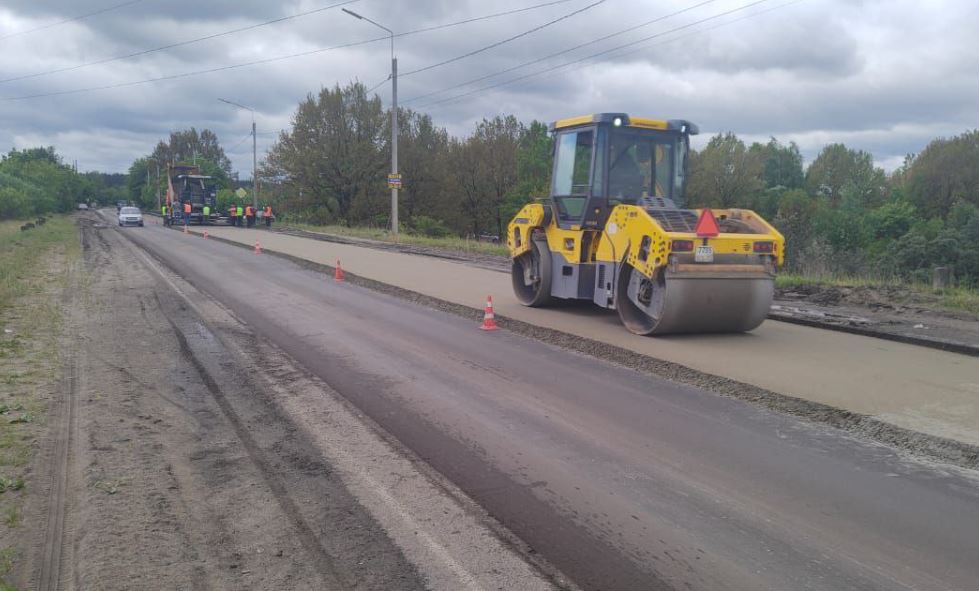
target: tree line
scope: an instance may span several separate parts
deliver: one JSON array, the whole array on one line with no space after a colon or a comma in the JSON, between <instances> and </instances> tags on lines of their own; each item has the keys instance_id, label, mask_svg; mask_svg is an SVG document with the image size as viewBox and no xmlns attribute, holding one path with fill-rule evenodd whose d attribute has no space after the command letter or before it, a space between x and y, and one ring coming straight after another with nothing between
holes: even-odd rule
<instances>
[{"instance_id":1,"label":"tree line","mask_svg":"<svg viewBox=\"0 0 979 591\"><path fill-rule=\"evenodd\" d=\"M962 283L979 285L979 130L953 137L936 139L891 174L876 166L871 154L838 143L825 146L807 167L795 143L746 143L731 132L718 134L691 156L687 205L755 209L787 236L787 270L810 275L844 274L926 280L933 265L952 266ZM507 222L524 203L547 195L553 145L544 122L522 123L510 115L481 120L466 138L452 137L426 114L404 108L399 113L399 158L404 181L400 207L406 230L435 235L504 235ZM281 208L311 223L388 226L389 199L385 181L389 159L389 117L377 95L369 96L361 83L326 88L300 102L289 129L282 131L260 170Z\"/></svg>"},{"instance_id":2,"label":"tree line","mask_svg":"<svg viewBox=\"0 0 979 591\"><path fill-rule=\"evenodd\" d=\"M24 219L49 213L70 211L80 203L87 203L99 200L106 202L117 196L122 198L126 175L94 172L79 173L66 163L53 147L39 147L22 150L13 149L0 157L0 219Z\"/></svg>"},{"instance_id":3,"label":"tree line","mask_svg":"<svg viewBox=\"0 0 979 591\"><path fill-rule=\"evenodd\" d=\"M772 140L748 145L731 133L715 135L703 150L691 155L690 205L751 208L773 223L786 236L787 269L807 275L846 274L927 281L934 266L951 266L961 283L979 286L979 131L970 131L954 137L935 139L918 154L907 155L901 167L890 174L875 166L871 154L838 143L825 146L807 167L796 145Z\"/></svg>"},{"instance_id":4,"label":"tree line","mask_svg":"<svg viewBox=\"0 0 979 591\"><path fill-rule=\"evenodd\" d=\"M772 138L767 143L747 143L732 133L719 133L691 155L687 205L753 209L774 224L787 238L787 271L811 275L844 274L926 280L933 265L951 266L962 284L979 285L979 130L932 141L918 154L908 155L901 167L889 174L875 165L871 154L836 143L824 147L810 164L805 163L797 145ZM426 114L407 108L399 110L399 157L404 183L400 196L402 230L431 236L504 235L506 224L524 203L547 195L553 142L543 122L523 123L510 114L481 120L466 137L453 137ZM389 222L389 191L385 183L390 161L390 118L377 95L369 95L362 84L352 83L311 93L298 105L289 128L281 132L261 164L262 201L271 203L280 216L308 223L387 227ZM220 210L241 201L232 191L252 184L238 181L215 133L192 128L172 133L131 165L124 187L111 187L107 175L76 175L49 147L10 153L0 163L0 217L26 217L35 213L70 209L76 202L117 192L145 207L156 207L156 195L166 190L165 163L197 164L217 181Z\"/></svg>"},{"instance_id":5,"label":"tree line","mask_svg":"<svg viewBox=\"0 0 979 591\"><path fill-rule=\"evenodd\" d=\"M434 124L430 116L410 109L399 110L399 163L405 183L400 193L400 211L406 230L435 235L502 235L510 218L527 199L546 195L552 145L545 125L536 121L525 125L512 116L499 116L479 122L470 136L458 139ZM285 210L310 223L388 226L390 209L386 180L390 159L390 118L377 95L368 96L363 84L353 83L343 87L325 88L301 102L293 118L291 129L282 132L264 161L259 174Z\"/></svg>"}]
</instances>

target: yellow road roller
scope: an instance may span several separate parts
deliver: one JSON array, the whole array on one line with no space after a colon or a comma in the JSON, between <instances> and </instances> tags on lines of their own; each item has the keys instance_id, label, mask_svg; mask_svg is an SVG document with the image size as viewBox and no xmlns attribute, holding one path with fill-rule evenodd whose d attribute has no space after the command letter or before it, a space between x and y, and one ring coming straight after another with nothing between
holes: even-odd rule
<instances>
[{"instance_id":1,"label":"yellow road roller","mask_svg":"<svg viewBox=\"0 0 979 591\"><path fill-rule=\"evenodd\" d=\"M589 300L602 307L616 310L626 328L637 335L740 332L753 330L763 322L773 299L775 274L784 261L784 237L758 214L746 209L689 209L684 206L690 136L699 132L697 126L685 120L663 120L635 117L622 113L603 113L559 120L550 126L555 139L550 198L525 205L508 225L507 243L512 259L512 283L517 299L524 305L541 308L556 299Z\"/></svg>"}]
</instances>

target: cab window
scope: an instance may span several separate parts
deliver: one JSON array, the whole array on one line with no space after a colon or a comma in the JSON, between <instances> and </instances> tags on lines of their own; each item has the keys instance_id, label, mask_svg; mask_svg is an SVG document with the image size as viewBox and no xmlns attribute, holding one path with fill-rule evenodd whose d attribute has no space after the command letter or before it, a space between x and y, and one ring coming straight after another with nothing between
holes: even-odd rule
<instances>
[{"instance_id":1,"label":"cab window","mask_svg":"<svg viewBox=\"0 0 979 591\"><path fill-rule=\"evenodd\" d=\"M581 219L591 184L591 168L594 145L594 130L579 131L563 133L558 136L555 171L552 191L558 210L558 214L561 219Z\"/></svg>"},{"instance_id":2,"label":"cab window","mask_svg":"<svg viewBox=\"0 0 979 591\"><path fill-rule=\"evenodd\" d=\"M674 171L673 162L674 151L672 139L654 135L647 132L632 132L624 130L616 130L612 135L609 157L609 198L623 203L635 203L641 200L656 197L672 197L672 188Z\"/></svg>"}]
</instances>

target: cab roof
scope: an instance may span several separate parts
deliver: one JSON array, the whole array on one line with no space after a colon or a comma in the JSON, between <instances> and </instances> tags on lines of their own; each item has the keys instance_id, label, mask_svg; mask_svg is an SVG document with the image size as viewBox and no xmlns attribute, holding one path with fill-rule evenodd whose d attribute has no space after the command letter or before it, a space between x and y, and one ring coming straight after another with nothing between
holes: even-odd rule
<instances>
[{"instance_id":1,"label":"cab roof","mask_svg":"<svg viewBox=\"0 0 979 591\"><path fill-rule=\"evenodd\" d=\"M550 125L550 131L554 131L574 127L593 124L608 124L615 125L616 119L620 121L620 126L626 127L684 132L690 135L695 135L699 133L698 125L685 120L663 120L630 116L624 113L599 113L595 114L561 119Z\"/></svg>"}]
</instances>

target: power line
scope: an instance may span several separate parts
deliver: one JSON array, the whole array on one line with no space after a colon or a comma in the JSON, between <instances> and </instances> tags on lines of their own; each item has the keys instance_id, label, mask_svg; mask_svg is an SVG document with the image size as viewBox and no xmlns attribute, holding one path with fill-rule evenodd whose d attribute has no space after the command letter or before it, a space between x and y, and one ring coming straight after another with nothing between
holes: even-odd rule
<instances>
[{"instance_id":1,"label":"power line","mask_svg":"<svg viewBox=\"0 0 979 591\"><path fill-rule=\"evenodd\" d=\"M436 25L403 33L398 33L393 36L399 37L443 29L459 25L471 23L498 17L505 16L566 3L573 0L552 0L547 2L517 9L513 9L497 13L467 19L451 23Z\"/></svg>"},{"instance_id":2,"label":"power line","mask_svg":"<svg viewBox=\"0 0 979 591\"><path fill-rule=\"evenodd\" d=\"M0 84L15 81L34 78L81 69L95 65L103 64L145 55L156 52L194 44L200 42L251 30L321 12L358 1L359 0L346 0L323 7L270 20L255 24L205 36L127 54L83 63L51 70L2 79L0 79Z\"/></svg>"},{"instance_id":3,"label":"power line","mask_svg":"<svg viewBox=\"0 0 979 591\"><path fill-rule=\"evenodd\" d=\"M443 99L427 103L419 106L420 109L452 101L484 91L511 84L549 72L571 66L593 58L598 57L657 38L676 32L738 12L769 1L770 0L757 0L748 4L713 15L699 20L628 43L599 52L562 64L531 73L498 83L479 88Z\"/></svg>"},{"instance_id":4,"label":"power line","mask_svg":"<svg viewBox=\"0 0 979 591\"><path fill-rule=\"evenodd\" d=\"M504 74L547 60L608 39L643 28L652 24L663 21L712 3L718 0L705 0L688 7L603 36L551 54L502 70L438 90L404 100L404 104L426 98Z\"/></svg>"},{"instance_id":5,"label":"power line","mask_svg":"<svg viewBox=\"0 0 979 591\"><path fill-rule=\"evenodd\" d=\"M390 74L386 78L377 84L373 86L365 92L365 95L368 95L379 88L391 79L391 78Z\"/></svg>"},{"instance_id":6,"label":"power line","mask_svg":"<svg viewBox=\"0 0 979 591\"><path fill-rule=\"evenodd\" d=\"M16 32L0 37L0 41L14 37L30 33L55 27L67 23L81 20L107 12L143 2L145 0L130 0L125 2L88 13L65 19L30 29Z\"/></svg>"},{"instance_id":7,"label":"power line","mask_svg":"<svg viewBox=\"0 0 979 591\"><path fill-rule=\"evenodd\" d=\"M619 58L636 53L640 51L674 42L683 39L711 31L756 17L802 2L803 0L789 0L787 2L732 19L728 21L716 24L712 26L689 32L646 47L639 47L620 53L611 55L610 58ZM589 64L587 68L598 64Z\"/></svg>"},{"instance_id":8,"label":"power line","mask_svg":"<svg viewBox=\"0 0 979 591\"><path fill-rule=\"evenodd\" d=\"M427 71L447 64L452 63L505 44L536 32L586 11L605 2L605 0L598 0L598 1L564 15L548 22L499 41L462 55L458 56L427 66L399 74L403 77Z\"/></svg>"},{"instance_id":9,"label":"power line","mask_svg":"<svg viewBox=\"0 0 979 591\"><path fill-rule=\"evenodd\" d=\"M619 53L613 53L607 57L611 59L621 58L630 55L649 49L653 47L657 47L678 41L692 36L699 35L771 12L802 2L803 0L791 0L782 4L752 13L724 22L708 27L691 31L685 34L676 36L651 45L643 46ZM565 66L559 66L549 71L545 71L541 73L543 78L549 78L559 73L558 70ZM603 62L594 62L580 66L580 69L593 67L601 64ZM436 103L430 103L432 106Z\"/></svg>"},{"instance_id":10,"label":"power line","mask_svg":"<svg viewBox=\"0 0 979 591\"><path fill-rule=\"evenodd\" d=\"M364 45L380 41L389 41L390 35L378 37L301 52L235 64L122 83L27 95L0 98L0 101L13 101L66 95L126 87L213 73L308 56L340 49ZM521 8L479 16L450 23L446 23L395 34L394 37L403 37L457 26L519 13L569 2L570 0L552 0L552 1Z\"/></svg>"},{"instance_id":11,"label":"power line","mask_svg":"<svg viewBox=\"0 0 979 591\"><path fill-rule=\"evenodd\" d=\"M240 140L229 149L228 152L232 152L240 145L246 140L251 137L253 133L249 132Z\"/></svg>"}]
</instances>

